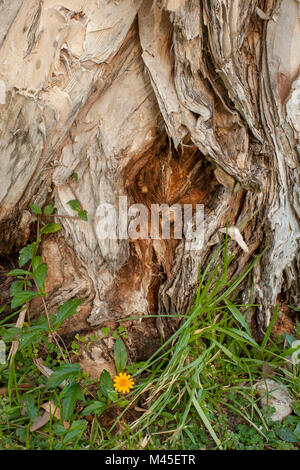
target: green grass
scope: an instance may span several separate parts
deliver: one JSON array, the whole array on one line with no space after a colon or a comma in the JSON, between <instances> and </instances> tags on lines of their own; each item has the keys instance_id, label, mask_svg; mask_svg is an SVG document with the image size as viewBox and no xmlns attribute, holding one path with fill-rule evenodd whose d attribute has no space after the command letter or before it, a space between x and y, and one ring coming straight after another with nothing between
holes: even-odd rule
<instances>
[{"instance_id":1,"label":"green grass","mask_svg":"<svg viewBox=\"0 0 300 470\"><path fill-rule=\"evenodd\" d=\"M181 327L144 363L127 365L119 353L119 368L133 374L136 384L134 389L125 399L117 396L104 376L98 381L91 382L83 373L74 372L74 381L59 388L59 379L50 383L35 367L33 360L39 350L44 349L44 364L60 373L60 352L55 344L49 342L49 337L34 336L32 342L17 352L11 367L0 365L0 377L1 387L8 387L7 394L0 396L0 448L19 449L226 449L296 449L300 436L299 366L291 363L288 357L293 350L283 348L283 338L272 338L271 333L277 314L277 308L261 344L256 344L245 317L253 306L238 304L238 290L259 258L255 259L243 273L227 282L228 269L233 259L228 257L227 240L217 250L205 270L199 273L199 286L187 315L182 315ZM293 413L281 423L271 421L272 409L262 410L254 384L263 378L263 367L266 363L271 370L273 379L288 389L293 401ZM52 400L60 411L60 420L52 416L50 421L35 433L28 430L41 411L41 404ZM108 410L116 411L113 423L108 426L103 424L103 417ZM13 325L4 323L0 328L0 334L5 336ZM83 409L91 405L96 407L87 420ZM25 382L30 384L28 390L20 390L17 386ZM222 249L224 253L222 263L215 262ZM115 333L116 342L122 349L122 339ZM67 430L64 426L66 414L70 425ZM68 408L69 400L74 400L74 407ZM76 391L75 395L70 394L70 386ZM141 414L140 409L147 410Z\"/></svg>"}]
</instances>

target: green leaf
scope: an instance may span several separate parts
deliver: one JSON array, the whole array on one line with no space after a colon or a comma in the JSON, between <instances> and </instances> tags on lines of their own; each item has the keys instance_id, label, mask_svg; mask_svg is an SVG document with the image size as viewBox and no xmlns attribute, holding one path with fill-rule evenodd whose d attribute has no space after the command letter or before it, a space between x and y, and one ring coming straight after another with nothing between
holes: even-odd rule
<instances>
[{"instance_id":1,"label":"green leaf","mask_svg":"<svg viewBox=\"0 0 300 470\"><path fill-rule=\"evenodd\" d=\"M258 345L254 339L247 333L243 331L233 328L228 328L228 330L233 332L238 335L244 338L249 341L252 345L258 347Z\"/></svg>"},{"instance_id":2,"label":"green leaf","mask_svg":"<svg viewBox=\"0 0 300 470\"><path fill-rule=\"evenodd\" d=\"M28 261L32 259L35 254L36 248L36 243L31 244L21 249L19 255L19 266L21 267L25 265Z\"/></svg>"},{"instance_id":3,"label":"green leaf","mask_svg":"<svg viewBox=\"0 0 300 470\"><path fill-rule=\"evenodd\" d=\"M87 222L88 220L87 211L85 210L81 211L78 212L78 217L83 220Z\"/></svg>"},{"instance_id":4,"label":"green leaf","mask_svg":"<svg viewBox=\"0 0 300 470\"><path fill-rule=\"evenodd\" d=\"M81 415L86 416L92 414L96 414L94 415L100 416L107 407L107 406L104 402L98 401L94 401L86 407L84 409L81 413Z\"/></svg>"},{"instance_id":5,"label":"green leaf","mask_svg":"<svg viewBox=\"0 0 300 470\"><path fill-rule=\"evenodd\" d=\"M26 440L27 432L25 428L21 429L16 429L16 435L18 439L19 440L24 443L26 442Z\"/></svg>"},{"instance_id":6,"label":"green leaf","mask_svg":"<svg viewBox=\"0 0 300 470\"><path fill-rule=\"evenodd\" d=\"M77 401L80 400L84 400L84 396L82 390L78 382L74 382L70 384L66 387L66 388L63 395L63 407L64 419L68 420L69 419L70 419L75 409Z\"/></svg>"},{"instance_id":7,"label":"green leaf","mask_svg":"<svg viewBox=\"0 0 300 470\"><path fill-rule=\"evenodd\" d=\"M41 326L45 326L47 330L48 328L48 320L46 316L47 315L40 315L34 323L34 325ZM52 327L55 322L56 318L56 315L52 314L49 315L49 320L51 327Z\"/></svg>"},{"instance_id":8,"label":"green leaf","mask_svg":"<svg viewBox=\"0 0 300 470\"><path fill-rule=\"evenodd\" d=\"M294 429L294 433L298 442L300 442L300 421L299 421L296 426L295 431Z\"/></svg>"},{"instance_id":9,"label":"green leaf","mask_svg":"<svg viewBox=\"0 0 300 470\"><path fill-rule=\"evenodd\" d=\"M108 393L114 391L112 381L109 373L107 370L103 370L100 376L99 385L100 389L104 396L108 398Z\"/></svg>"},{"instance_id":10,"label":"green leaf","mask_svg":"<svg viewBox=\"0 0 300 470\"><path fill-rule=\"evenodd\" d=\"M299 417L298 416L290 415L286 417L285 417L282 423L283 423L285 427L285 425L292 425L292 426L296 424L300 423Z\"/></svg>"},{"instance_id":11,"label":"green leaf","mask_svg":"<svg viewBox=\"0 0 300 470\"><path fill-rule=\"evenodd\" d=\"M44 287L45 281L47 275L48 269L48 264L46 263L42 263L33 271L32 276L38 287L40 291L44 291Z\"/></svg>"},{"instance_id":12,"label":"green leaf","mask_svg":"<svg viewBox=\"0 0 300 470\"><path fill-rule=\"evenodd\" d=\"M289 305L289 309L290 308L295 311L298 312L300 312L300 307L293 306Z\"/></svg>"},{"instance_id":13,"label":"green leaf","mask_svg":"<svg viewBox=\"0 0 300 470\"><path fill-rule=\"evenodd\" d=\"M33 278L37 285L40 292L44 292L45 288L45 281L48 269L48 267L47 263L42 263L34 270L32 274Z\"/></svg>"},{"instance_id":14,"label":"green leaf","mask_svg":"<svg viewBox=\"0 0 300 470\"><path fill-rule=\"evenodd\" d=\"M45 332L48 328L47 326L33 326L27 329L21 328L10 328L6 333L5 337L5 341L17 340L20 342L19 349L21 350L28 346L36 343L40 341L41 334Z\"/></svg>"},{"instance_id":15,"label":"green leaf","mask_svg":"<svg viewBox=\"0 0 300 470\"><path fill-rule=\"evenodd\" d=\"M110 328L108 327L102 327L101 330L101 331L106 337L109 333L110 331Z\"/></svg>"},{"instance_id":16,"label":"green leaf","mask_svg":"<svg viewBox=\"0 0 300 470\"><path fill-rule=\"evenodd\" d=\"M47 224L44 226L42 228L40 232L43 234L55 233L60 230L62 228L60 224L53 222L48 224Z\"/></svg>"},{"instance_id":17,"label":"green leaf","mask_svg":"<svg viewBox=\"0 0 300 470\"><path fill-rule=\"evenodd\" d=\"M31 273L29 271L21 269L15 269L11 271L8 274L8 276L13 276L26 275L30 275L31 277Z\"/></svg>"},{"instance_id":18,"label":"green leaf","mask_svg":"<svg viewBox=\"0 0 300 470\"><path fill-rule=\"evenodd\" d=\"M286 332L285 339L290 347L292 347L293 342L297 339L293 337L293 336Z\"/></svg>"},{"instance_id":19,"label":"green leaf","mask_svg":"<svg viewBox=\"0 0 300 470\"><path fill-rule=\"evenodd\" d=\"M284 428L276 429L275 431L279 438L287 442L297 442L297 440L296 436L292 430L290 428L286 427Z\"/></svg>"},{"instance_id":20,"label":"green leaf","mask_svg":"<svg viewBox=\"0 0 300 470\"><path fill-rule=\"evenodd\" d=\"M76 379L79 375L81 372L81 368L79 364L63 364L57 368L51 375L48 379L47 383L47 387L50 388L54 388L61 384L64 380L69 380Z\"/></svg>"},{"instance_id":21,"label":"green leaf","mask_svg":"<svg viewBox=\"0 0 300 470\"><path fill-rule=\"evenodd\" d=\"M86 420L79 420L77 421L73 421L73 422L70 428L66 434L64 438L64 443L74 442L75 440L78 441L85 430L88 424Z\"/></svg>"},{"instance_id":22,"label":"green leaf","mask_svg":"<svg viewBox=\"0 0 300 470\"><path fill-rule=\"evenodd\" d=\"M53 431L56 436L61 436L65 435L68 431L67 430L63 425L57 424L54 426L53 427Z\"/></svg>"},{"instance_id":23,"label":"green leaf","mask_svg":"<svg viewBox=\"0 0 300 470\"><path fill-rule=\"evenodd\" d=\"M32 269L34 270L38 269L37 268L41 263L41 256L36 256L32 258Z\"/></svg>"},{"instance_id":24,"label":"green leaf","mask_svg":"<svg viewBox=\"0 0 300 470\"><path fill-rule=\"evenodd\" d=\"M296 400L298 401L293 401L291 404L292 407L295 414L299 417L300 417L300 400Z\"/></svg>"},{"instance_id":25,"label":"green leaf","mask_svg":"<svg viewBox=\"0 0 300 470\"><path fill-rule=\"evenodd\" d=\"M72 209L77 212L80 212L81 211L81 207L79 201L75 199L76 200L71 200L66 204L69 204Z\"/></svg>"},{"instance_id":26,"label":"green leaf","mask_svg":"<svg viewBox=\"0 0 300 470\"><path fill-rule=\"evenodd\" d=\"M115 343L114 352L114 356L116 368L118 373L123 371L126 366L128 358L128 356L126 348L124 343L120 337L118 337Z\"/></svg>"},{"instance_id":27,"label":"green leaf","mask_svg":"<svg viewBox=\"0 0 300 470\"><path fill-rule=\"evenodd\" d=\"M35 297L37 296L37 293L29 291L20 291L16 292L12 299L11 304L11 308L15 308L20 306L30 301Z\"/></svg>"},{"instance_id":28,"label":"green leaf","mask_svg":"<svg viewBox=\"0 0 300 470\"><path fill-rule=\"evenodd\" d=\"M56 317L56 321L57 325L61 325L65 320L75 314L78 307L82 302L82 300L80 299L73 299L64 303L62 306L58 307L58 312Z\"/></svg>"},{"instance_id":29,"label":"green leaf","mask_svg":"<svg viewBox=\"0 0 300 470\"><path fill-rule=\"evenodd\" d=\"M23 289L23 282L22 280L18 280L13 282L10 287L10 296L12 297L18 292L22 291Z\"/></svg>"},{"instance_id":30,"label":"green leaf","mask_svg":"<svg viewBox=\"0 0 300 470\"><path fill-rule=\"evenodd\" d=\"M38 409L35 405L35 400L33 396L31 395L27 395L24 401L24 404L26 408L26 413L32 423L35 420L38 415Z\"/></svg>"},{"instance_id":31,"label":"green leaf","mask_svg":"<svg viewBox=\"0 0 300 470\"><path fill-rule=\"evenodd\" d=\"M29 205L29 206L32 212L38 215L41 215L42 213L42 211L40 207L36 205L32 204Z\"/></svg>"},{"instance_id":32,"label":"green leaf","mask_svg":"<svg viewBox=\"0 0 300 470\"><path fill-rule=\"evenodd\" d=\"M0 314L3 312L6 307L7 304L4 304L4 305L0 307ZM14 281L17 282L21 282L19 281Z\"/></svg>"},{"instance_id":33,"label":"green leaf","mask_svg":"<svg viewBox=\"0 0 300 470\"><path fill-rule=\"evenodd\" d=\"M54 209L54 205L52 204L48 205L46 205L44 209L44 215L50 215L52 214Z\"/></svg>"},{"instance_id":34,"label":"green leaf","mask_svg":"<svg viewBox=\"0 0 300 470\"><path fill-rule=\"evenodd\" d=\"M251 337L251 333L248 324L247 324L245 319L241 312L238 309L238 308L225 298L224 300L230 311L236 320L247 332Z\"/></svg>"},{"instance_id":35,"label":"green leaf","mask_svg":"<svg viewBox=\"0 0 300 470\"><path fill-rule=\"evenodd\" d=\"M128 400L122 400L118 401L117 405L122 408L123 408L129 404L131 402ZM172 414L172 418L174 419L174 417Z\"/></svg>"},{"instance_id":36,"label":"green leaf","mask_svg":"<svg viewBox=\"0 0 300 470\"><path fill-rule=\"evenodd\" d=\"M72 173L70 177L76 181L78 181L78 175L75 171L74 173Z\"/></svg>"},{"instance_id":37,"label":"green leaf","mask_svg":"<svg viewBox=\"0 0 300 470\"><path fill-rule=\"evenodd\" d=\"M15 340L18 340L19 337L22 332L22 329L20 328L13 327L8 329L2 333L1 338L4 342L8 343Z\"/></svg>"},{"instance_id":38,"label":"green leaf","mask_svg":"<svg viewBox=\"0 0 300 470\"><path fill-rule=\"evenodd\" d=\"M85 221L88 221L87 212L86 210L82 210L82 209L79 202L75 199L76 200L72 200L68 201L68 203L73 210L77 212L79 218Z\"/></svg>"},{"instance_id":39,"label":"green leaf","mask_svg":"<svg viewBox=\"0 0 300 470\"><path fill-rule=\"evenodd\" d=\"M193 393L189 391L189 388L188 390L191 395L191 399L194 406L205 426L209 432L211 436L219 448L220 449L222 449L221 444L221 442L215 432L210 422L202 408Z\"/></svg>"},{"instance_id":40,"label":"green leaf","mask_svg":"<svg viewBox=\"0 0 300 470\"><path fill-rule=\"evenodd\" d=\"M109 390L108 389L107 394L108 399L112 401L112 402L116 402L118 399L118 395L117 391L113 390Z\"/></svg>"},{"instance_id":41,"label":"green leaf","mask_svg":"<svg viewBox=\"0 0 300 470\"><path fill-rule=\"evenodd\" d=\"M41 333L40 331L38 332L30 332L27 334L21 337L20 341L19 348L20 351L29 346L36 345L40 342L41 337Z\"/></svg>"},{"instance_id":42,"label":"green leaf","mask_svg":"<svg viewBox=\"0 0 300 470\"><path fill-rule=\"evenodd\" d=\"M268 341L274 325L276 321L278 314L278 306L277 304L274 310L274 313L271 319L265 334L261 345L261 349L264 349L267 344Z\"/></svg>"}]
</instances>

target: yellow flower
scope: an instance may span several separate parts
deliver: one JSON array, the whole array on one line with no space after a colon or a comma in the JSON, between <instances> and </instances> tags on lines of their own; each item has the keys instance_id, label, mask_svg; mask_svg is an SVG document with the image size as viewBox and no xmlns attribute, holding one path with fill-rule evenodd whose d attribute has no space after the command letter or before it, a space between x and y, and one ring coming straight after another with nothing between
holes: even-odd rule
<instances>
[{"instance_id":1,"label":"yellow flower","mask_svg":"<svg viewBox=\"0 0 300 470\"><path fill-rule=\"evenodd\" d=\"M118 376L115 377L114 382L114 388L119 392L125 394L125 393L129 393L130 389L134 387L134 381L129 377L132 377L128 374L120 372Z\"/></svg>"}]
</instances>

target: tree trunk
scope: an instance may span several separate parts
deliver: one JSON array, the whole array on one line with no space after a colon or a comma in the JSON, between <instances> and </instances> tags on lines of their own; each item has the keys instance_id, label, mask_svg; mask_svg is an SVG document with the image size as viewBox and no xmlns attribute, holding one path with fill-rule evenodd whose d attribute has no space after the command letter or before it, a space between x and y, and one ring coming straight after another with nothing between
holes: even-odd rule
<instances>
[{"instance_id":1,"label":"tree trunk","mask_svg":"<svg viewBox=\"0 0 300 470\"><path fill-rule=\"evenodd\" d=\"M129 335L127 342L134 357L143 360L160 344L160 336L168 334L171 322L146 316L185 313L197 284L198 265L205 267L215 245L225 237L219 230L227 225L244 227L242 233L248 252L232 240L229 248L236 256L229 275L239 273L254 255L266 250L253 272L254 289L252 301L261 306L252 311L251 324L263 333L276 303L297 305L299 288L299 120L300 74L299 0L0 0L0 147L1 151L0 214L0 252L3 266L32 236L36 217L28 211L28 204L56 204L56 219L63 227L61 232L44 238L41 254L49 266L47 281L47 304L51 311L70 298L81 297L83 301L80 313L68 322L63 331L64 336L93 330L98 337L90 351L82 351L81 362L93 374L109 364L110 337L102 335L101 326L116 327L119 318L142 316L142 320L129 320L124 324ZM97 230L99 204L110 203L118 209L119 196L127 196L129 203L152 204L205 204L205 242L201 250L189 251L187 240L119 239L100 239ZM75 198L88 213L88 222L73 219L74 212L67 203ZM39 314L40 305L33 300L30 315ZM250 300L250 289L245 286L242 299ZM79 176L77 181L70 176L75 173Z\"/></svg>"}]
</instances>

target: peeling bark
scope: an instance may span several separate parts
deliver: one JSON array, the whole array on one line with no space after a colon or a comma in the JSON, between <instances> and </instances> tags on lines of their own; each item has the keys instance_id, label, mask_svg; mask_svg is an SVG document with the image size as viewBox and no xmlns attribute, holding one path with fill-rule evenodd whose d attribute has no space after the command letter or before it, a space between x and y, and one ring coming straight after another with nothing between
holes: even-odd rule
<instances>
[{"instance_id":1,"label":"peeling bark","mask_svg":"<svg viewBox=\"0 0 300 470\"><path fill-rule=\"evenodd\" d=\"M146 317L150 314L181 314L186 311L197 283L198 264L205 266L213 248L223 237L219 231L227 223L238 226L247 222L242 234L250 252L244 252L235 241L230 241L230 249L236 256L230 275L241 271L251 257L266 247L266 252L254 271L254 300L262 306L254 312L260 331L264 330L280 293L286 303L297 305L299 288L299 83L299 3L295 0L124 0L117 2L105 0L1 0L0 5L0 149L1 153L0 216L0 256L8 256L27 242L35 218L27 211L29 203L42 204L54 200L58 215L73 216L68 200L76 198L88 210L89 222L56 216L64 231L44 240L41 254L50 267L47 282L48 306L53 312L60 303L76 296L83 298L81 313L64 327L64 335L93 329L99 337L92 352L82 351L82 362L95 373L109 361L109 349L99 328L105 324L113 328L117 319L139 315L143 320L125 322L130 332L128 342L138 358L145 357L159 345L159 336L167 334L173 323ZM117 208L119 196L127 196L130 203L155 204L205 204L205 244L199 252L189 252L187 240L101 240L97 233L97 207L108 202ZM39 312L38 300L31 303L32 315ZM77 183L70 177L75 171L78 175ZM243 295L246 301L250 294L245 287Z\"/></svg>"}]
</instances>

